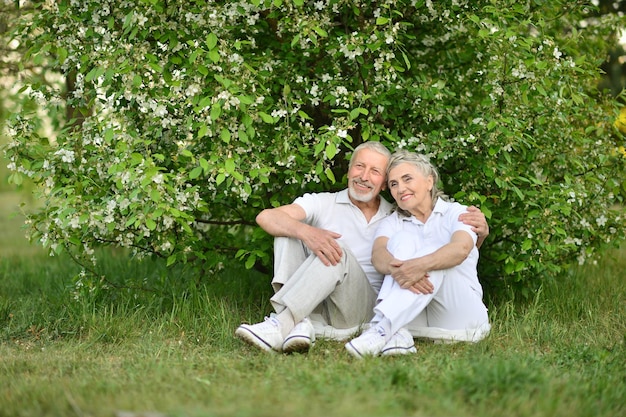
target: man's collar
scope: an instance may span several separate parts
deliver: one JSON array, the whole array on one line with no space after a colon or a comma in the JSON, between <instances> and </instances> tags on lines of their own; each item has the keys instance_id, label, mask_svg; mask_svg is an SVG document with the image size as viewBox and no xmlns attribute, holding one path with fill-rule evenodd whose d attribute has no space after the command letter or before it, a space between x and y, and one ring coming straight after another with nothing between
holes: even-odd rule
<instances>
[{"instance_id":1,"label":"man's collar","mask_svg":"<svg viewBox=\"0 0 626 417\"><path fill-rule=\"evenodd\" d=\"M349 189L345 189L339 192L338 193L336 199L337 203L343 203L350 204L352 203L349 197L348 190Z\"/></svg>"}]
</instances>

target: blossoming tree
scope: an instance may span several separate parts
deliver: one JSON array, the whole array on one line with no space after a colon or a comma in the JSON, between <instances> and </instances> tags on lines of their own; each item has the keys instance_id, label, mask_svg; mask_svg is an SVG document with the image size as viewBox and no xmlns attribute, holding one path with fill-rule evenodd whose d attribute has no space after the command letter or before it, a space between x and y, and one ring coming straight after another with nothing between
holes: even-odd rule
<instances>
[{"instance_id":1,"label":"blossoming tree","mask_svg":"<svg viewBox=\"0 0 626 417\"><path fill-rule=\"evenodd\" d=\"M601 63L620 22L618 15L593 16L593 6L583 1L432 0L249 0L227 1L199 0L46 0L21 25L16 38L30 49L27 58L56 67L64 83L24 83L26 92L52 115L67 114L53 134L42 137L38 119L24 109L11 116L8 131L12 141L6 150L16 184L26 176L37 186L45 205L30 218L34 237L55 253L64 250L89 259L100 244L132 248L137 254L152 254L167 259L167 264L194 263L211 270L236 257L249 267L271 263L271 239L254 226L254 217L262 208L287 203L302 192L341 188L350 150L362 141L378 140L393 148L406 148L427 154L441 170L444 190L462 203L479 205L488 217L492 234L481 251L481 276L486 284L517 284L528 290L544 276L556 274L573 261L585 262L598 248L623 239L624 153L619 151L622 138L612 124L617 112L613 98L596 89Z\"/></svg>"}]
</instances>

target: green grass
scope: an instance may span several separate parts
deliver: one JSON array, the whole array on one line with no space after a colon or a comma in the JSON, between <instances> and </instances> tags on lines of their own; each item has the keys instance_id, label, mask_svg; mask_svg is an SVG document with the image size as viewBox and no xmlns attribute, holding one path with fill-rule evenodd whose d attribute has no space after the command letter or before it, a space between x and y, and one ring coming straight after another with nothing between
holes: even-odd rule
<instances>
[{"instance_id":1,"label":"green grass","mask_svg":"<svg viewBox=\"0 0 626 417\"><path fill-rule=\"evenodd\" d=\"M51 257L22 241L17 220L6 220L6 211L0 211L0 225L12 236L0 242L0 416L115 416L126 410L138 416L153 412L168 416L554 416L626 416L626 285L622 279L626 264L626 249L607 252L598 264L576 269L558 282L546 283L534 299L526 303L505 302L489 306L493 327L490 337L477 344L440 345L419 341L417 356L353 360L339 342L320 341L309 354L288 356L264 354L251 349L232 336L240 321L258 321L269 312L270 278L234 267L213 276L198 277L194 270L168 269L156 261L137 262L118 252L107 252L100 267L106 274L112 288L106 290L75 286L80 268L64 257Z\"/></svg>"}]
</instances>

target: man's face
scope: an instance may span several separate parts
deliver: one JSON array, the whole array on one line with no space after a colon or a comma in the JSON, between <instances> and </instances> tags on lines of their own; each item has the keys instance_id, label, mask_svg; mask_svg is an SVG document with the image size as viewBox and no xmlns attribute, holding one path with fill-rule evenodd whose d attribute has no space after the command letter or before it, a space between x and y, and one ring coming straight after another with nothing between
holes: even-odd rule
<instances>
[{"instance_id":1,"label":"man's face","mask_svg":"<svg viewBox=\"0 0 626 417\"><path fill-rule=\"evenodd\" d=\"M352 158L352 164L348 172L348 188L350 197L354 200L361 202L368 202L377 197L381 190L385 188L385 172L388 161L387 157L375 151L365 148L358 151Z\"/></svg>"}]
</instances>

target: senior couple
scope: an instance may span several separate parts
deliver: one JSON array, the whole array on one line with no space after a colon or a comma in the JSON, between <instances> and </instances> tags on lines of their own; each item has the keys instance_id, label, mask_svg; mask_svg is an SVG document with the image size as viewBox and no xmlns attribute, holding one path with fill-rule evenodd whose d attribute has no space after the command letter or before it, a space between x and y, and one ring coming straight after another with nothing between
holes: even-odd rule
<instances>
[{"instance_id":1,"label":"senior couple","mask_svg":"<svg viewBox=\"0 0 626 417\"><path fill-rule=\"evenodd\" d=\"M317 336L345 341L362 330L360 335L345 344L347 351L356 357L415 353L414 337L448 341L479 341L490 332L487 310L482 300L482 289L477 276L478 249L490 231L484 216L478 209L448 201L438 187L437 169L422 155L405 151L392 154L380 142L365 142L354 150L349 164L347 189L334 193L305 194L288 205L263 210L257 217L257 223L268 233L274 236L275 263L272 284L275 293L270 300L275 311L261 323L243 324L236 329L235 335L249 344L265 351L289 353L309 351ZM396 202L397 208L379 195L387 186Z\"/></svg>"}]
</instances>

